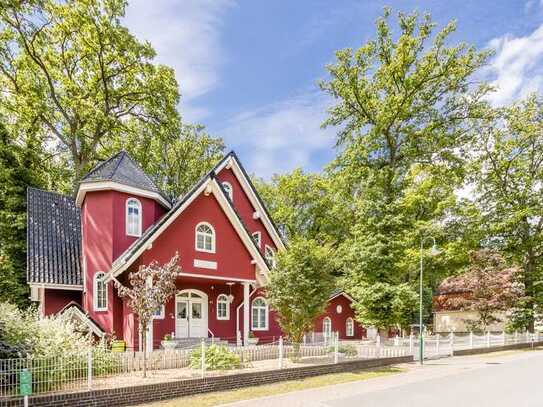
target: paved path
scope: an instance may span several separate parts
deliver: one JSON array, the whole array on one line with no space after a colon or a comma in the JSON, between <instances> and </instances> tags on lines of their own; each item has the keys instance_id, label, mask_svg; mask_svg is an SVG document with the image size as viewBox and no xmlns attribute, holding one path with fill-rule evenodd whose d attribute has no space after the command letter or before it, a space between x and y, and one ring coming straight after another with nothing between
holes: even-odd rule
<instances>
[{"instance_id":1,"label":"paved path","mask_svg":"<svg viewBox=\"0 0 543 407\"><path fill-rule=\"evenodd\" d=\"M391 376L294 392L272 397L267 397L224 405L224 407L354 407L394 406L411 407L539 407L543 407L543 351L523 352L449 358L431 361L422 367L413 364L407 365L407 372Z\"/></svg>"}]
</instances>

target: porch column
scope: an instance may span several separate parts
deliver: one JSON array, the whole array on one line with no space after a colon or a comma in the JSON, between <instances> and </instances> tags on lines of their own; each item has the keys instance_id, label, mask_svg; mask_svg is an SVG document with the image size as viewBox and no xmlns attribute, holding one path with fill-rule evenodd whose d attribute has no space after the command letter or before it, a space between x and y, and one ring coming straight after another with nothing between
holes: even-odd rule
<instances>
[{"instance_id":1,"label":"porch column","mask_svg":"<svg viewBox=\"0 0 543 407\"><path fill-rule=\"evenodd\" d=\"M243 344L245 347L248 343L249 335L249 328L250 324L249 319L249 303L250 285L248 282L244 282L243 285Z\"/></svg>"}]
</instances>

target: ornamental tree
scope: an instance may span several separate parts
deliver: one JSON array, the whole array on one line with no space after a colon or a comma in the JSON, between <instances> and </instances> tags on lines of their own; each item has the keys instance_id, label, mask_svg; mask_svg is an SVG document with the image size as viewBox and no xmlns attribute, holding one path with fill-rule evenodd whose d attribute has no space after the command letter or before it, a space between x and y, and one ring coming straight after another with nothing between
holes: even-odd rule
<instances>
[{"instance_id":1,"label":"ornamental tree","mask_svg":"<svg viewBox=\"0 0 543 407\"><path fill-rule=\"evenodd\" d=\"M289 244L289 249L278 253L276 267L271 271L269 284L266 288L267 296L270 302L271 307L278 312L278 321L283 331L294 344L296 354L305 333L312 330L316 318L324 311L329 297L334 288L333 263L334 256L330 247L309 239L295 238Z\"/></svg>"},{"instance_id":2,"label":"ornamental tree","mask_svg":"<svg viewBox=\"0 0 543 407\"><path fill-rule=\"evenodd\" d=\"M516 266L510 267L498 252L488 249L482 249L470 253L470 264L463 274L445 279L438 289L444 294L443 306L448 309L467 311L475 311L479 318L475 321L466 321L473 328L485 331L490 324L501 321L500 314L509 311L523 298L524 292L523 284L518 279L521 269ZM446 295L446 293L456 293L453 295Z\"/></svg>"},{"instance_id":3,"label":"ornamental tree","mask_svg":"<svg viewBox=\"0 0 543 407\"><path fill-rule=\"evenodd\" d=\"M139 321L139 328L141 333L144 356L144 363L143 376L146 377L146 362L147 354L146 350L147 344L146 333L153 316L157 309L166 303L174 294L176 290L176 286L175 282L181 271L179 264L179 255L176 253L167 264L159 264L156 260L148 265L142 266L135 272L130 272L128 278L130 287L126 287L116 281L116 286L119 296L127 299L128 305L137 316Z\"/></svg>"}]
</instances>

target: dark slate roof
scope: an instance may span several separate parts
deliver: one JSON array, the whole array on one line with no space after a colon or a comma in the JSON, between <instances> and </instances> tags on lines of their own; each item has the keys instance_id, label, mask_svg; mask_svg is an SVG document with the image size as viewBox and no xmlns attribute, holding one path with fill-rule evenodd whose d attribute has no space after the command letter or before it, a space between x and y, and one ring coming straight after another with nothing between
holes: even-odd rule
<instances>
[{"instance_id":1,"label":"dark slate roof","mask_svg":"<svg viewBox=\"0 0 543 407\"><path fill-rule=\"evenodd\" d=\"M27 282L34 283L72 285L82 285L81 260L81 226L80 209L76 206L73 198L55 193L29 187L27 191Z\"/></svg>"},{"instance_id":2,"label":"dark slate roof","mask_svg":"<svg viewBox=\"0 0 543 407\"><path fill-rule=\"evenodd\" d=\"M87 175L82 178L81 183L86 183L100 181L112 181L121 184L157 193L162 195L162 193L153 181L127 152L123 150L107 160L100 163L93 168Z\"/></svg>"}]
</instances>

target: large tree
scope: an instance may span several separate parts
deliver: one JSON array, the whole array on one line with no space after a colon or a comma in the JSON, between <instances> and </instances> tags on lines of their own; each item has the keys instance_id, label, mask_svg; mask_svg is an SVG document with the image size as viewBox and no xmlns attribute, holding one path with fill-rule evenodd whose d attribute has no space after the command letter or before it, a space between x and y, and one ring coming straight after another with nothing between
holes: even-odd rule
<instances>
[{"instance_id":1,"label":"large tree","mask_svg":"<svg viewBox=\"0 0 543 407\"><path fill-rule=\"evenodd\" d=\"M178 86L171 68L154 63L155 52L149 43L139 41L120 23L126 8L126 0L80 0L67 2L53 0L3 1L0 12L0 101L5 114L9 116L14 129L20 130L33 126L38 128L46 147L64 153L73 169L73 181L77 182L94 163L101 151L109 152L112 140L138 134L137 142L145 143L149 138L161 138L164 142L180 136L180 117L176 108L179 100Z\"/></svg>"},{"instance_id":2,"label":"large tree","mask_svg":"<svg viewBox=\"0 0 543 407\"><path fill-rule=\"evenodd\" d=\"M455 222L454 209L458 206L454 192L463 182L463 164L460 153L469 136L469 120L485 114L483 96L490 90L485 84L475 85L472 74L487 60L488 54L465 44L452 44L450 37L457 27L451 22L437 33L429 15L399 13L397 31L389 25L390 10L386 9L384 17L377 19L377 36L356 50L344 49L336 53L336 62L328 66L330 78L321 83L321 88L338 102L330 110L325 125L339 126L337 144L340 153L329 169L334 185L348 191L354 214L353 225L340 250L345 261L345 280L359 302L374 310L374 316L385 315L388 311L379 308L380 299L394 292L402 298L412 298L417 277L418 249L422 237L431 234L441 241L448 240L457 244L448 247L453 252L439 258L442 271L447 269L446 261L461 263L467 260L457 245L466 232L458 228L448 228L448 223ZM427 269L431 277L438 263L432 261ZM409 316L405 314L395 320L405 323ZM373 318L381 326L390 320ZM367 302L373 299L377 302L371 308ZM407 307L399 307L405 313L411 313ZM367 294L367 288L376 292Z\"/></svg>"},{"instance_id":3,"label":"large tree","mask_svg":"<svg viewBox=\"0 0 543 407\"><path fill-rule=\"evenodd\" d=\"M523 101L516 103L510 107L494 110L491 118L479 121L476 131L478 138L472 145L473 157L472 180L475 186L476 203L480 208L483 224L487 232L486 244L504 251L510 255L522 268L521 275L527 296L520 306L516 315L517 327L533 330L535 317L543 311L543 217L543 101L535 95Z\"/></svg>"}]
</instances>

